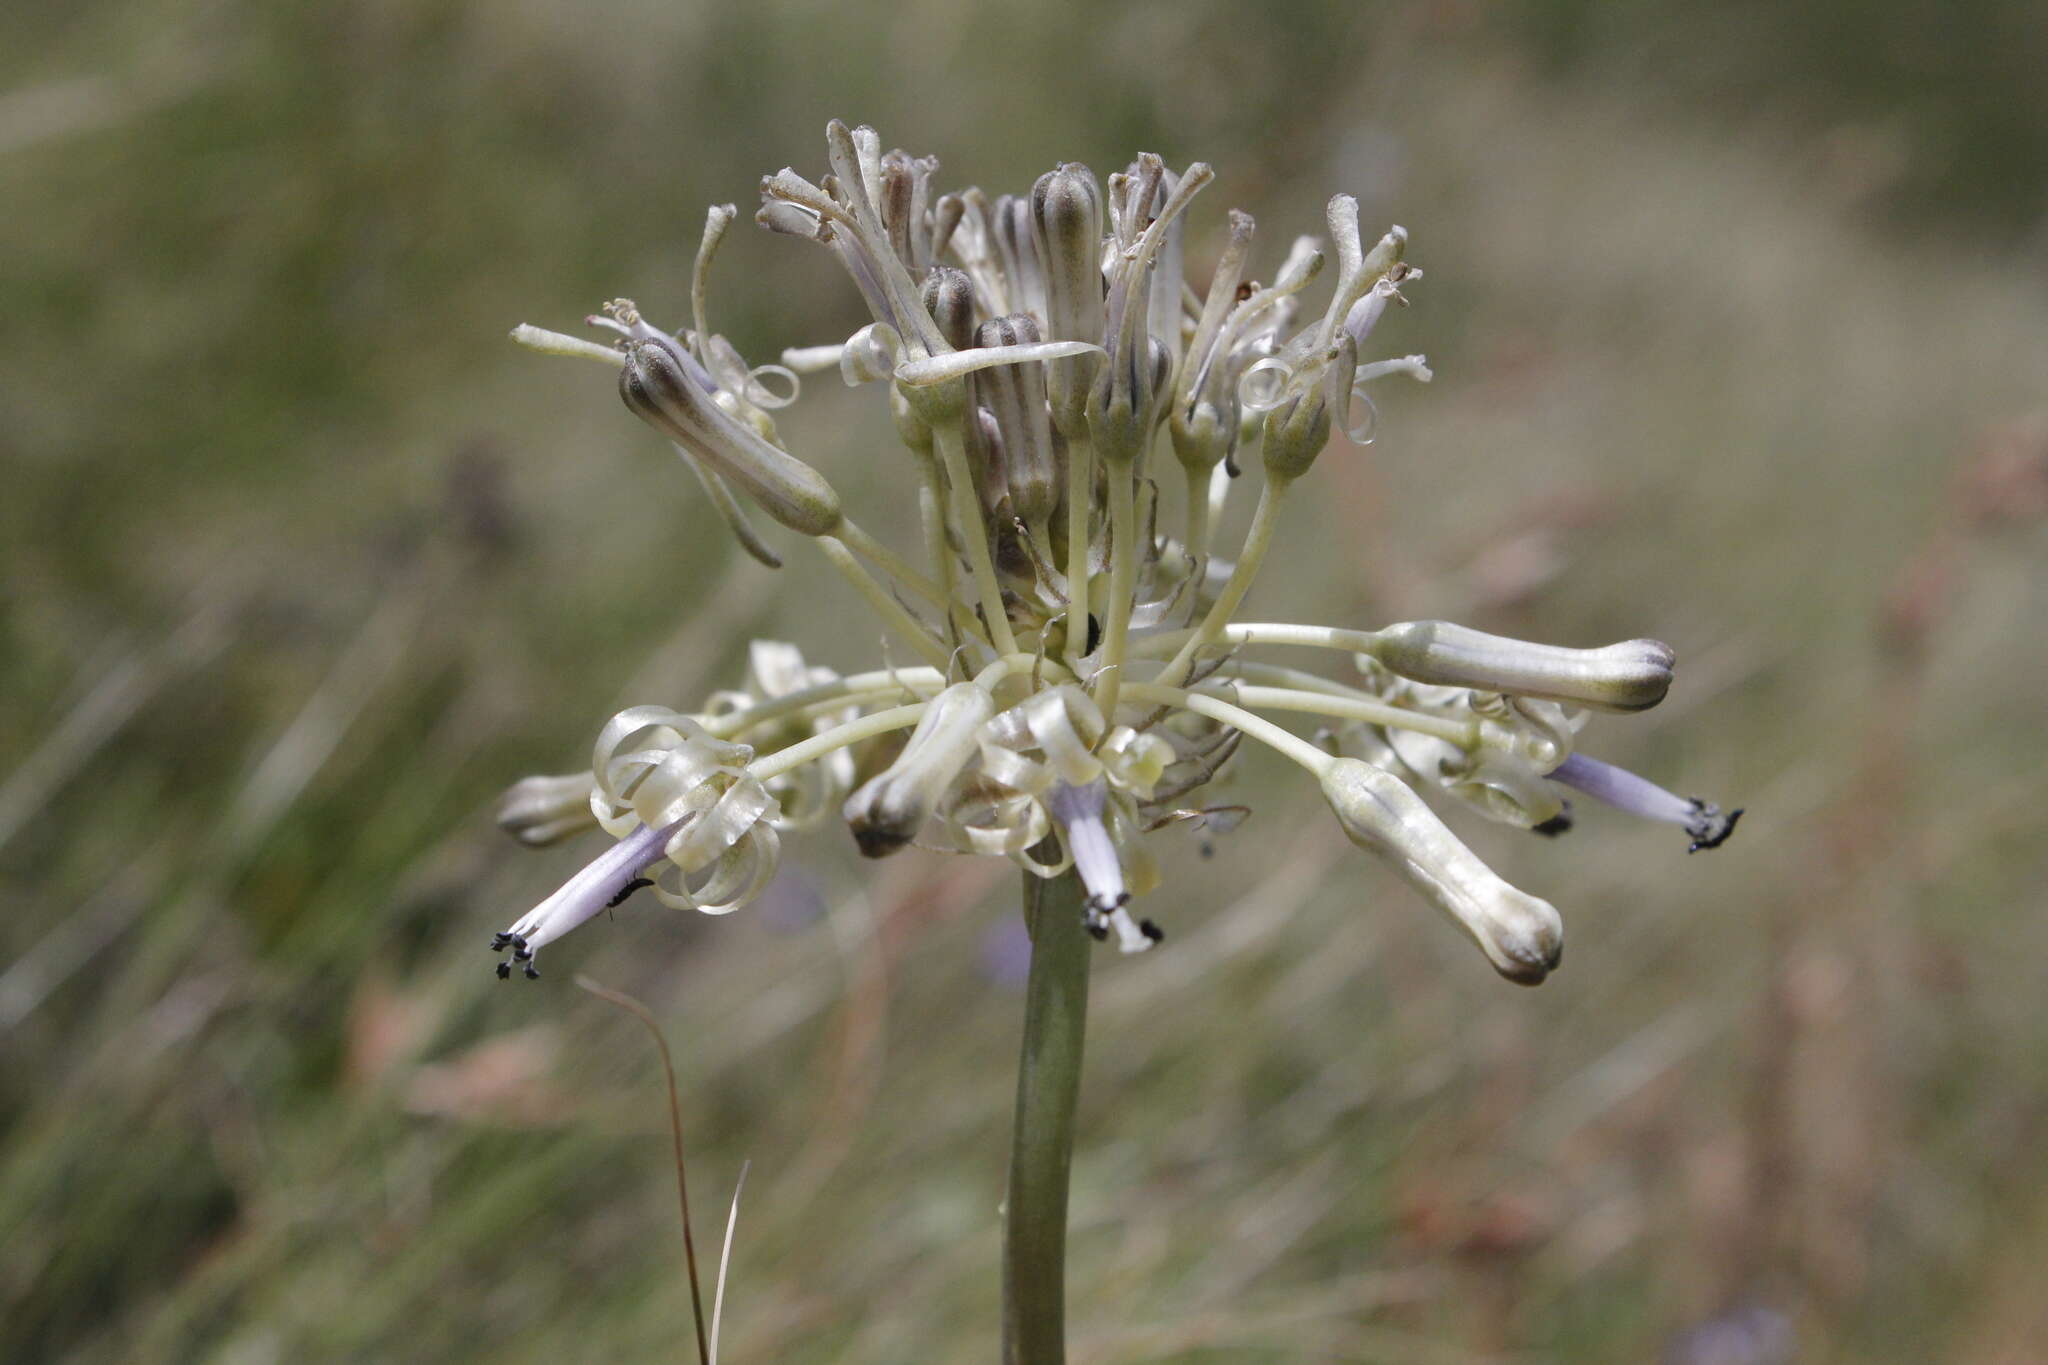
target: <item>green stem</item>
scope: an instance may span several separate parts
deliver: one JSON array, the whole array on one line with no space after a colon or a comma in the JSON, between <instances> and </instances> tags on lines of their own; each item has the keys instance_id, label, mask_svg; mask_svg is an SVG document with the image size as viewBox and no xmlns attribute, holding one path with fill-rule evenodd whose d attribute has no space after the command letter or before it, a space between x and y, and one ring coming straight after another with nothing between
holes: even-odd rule
<instances>
[{"instance_id":1,"label":"green stem","mask_svg":"<svg viewBox=\"0 0 2048 1365\"><path fill-rule=\"evenodd\" d=\"M1111 573L1106 627L1101 649L1102 664L1097 699L1108 724L1114 727L1119 691L1122 683L1137 558L1135 540L1138 530L1133 469L1129 463L1115 462L1108 465L1111 511Z\"/></svg>"},{"instance_id":2,"label":"green stem","mask_svg":"<svg viewBox=\"0 0 2048 1365\"><path fill-rule=\"evenodd\" d=\"M1002 599L985 521L967 460L964 430L959 420L940 423L934 427L934 441L949 483L953 516L967 552L990 639L998 656L1017 652L1017 645Z\"/></svg>"},{"instance_id":3,"label":"green stem","mask_svg":"<svg viewBox=\"0 0 2048 1365\"><path fill-rule=\"evenodd\" d=\"M1292 482L1269 478L1262 490L1244 546L1224 588L1193 635L1189 637L1170 663L1153 680L1164 685L1177 686L1188 678L1200 649L1217 641L1245 597L1270 545L1281 500Z\"/></svg>"},{"instance_id":4,"label":"green stem","mask_svg":"<svg viewBox=\"0 0 2048 1365\"><path fill-rule=\"evenodd\" d=\"M1064 1360L1064 1283L1069 1179L1083 1051L1091 942L1083 925L1084 888L1072 870L1050 880L1024 873L1024 905L1032 942L1004 1232L1003 1269L1003 1360L1006 1365L1061 1365Z\"/></svg>"}]
</instances>

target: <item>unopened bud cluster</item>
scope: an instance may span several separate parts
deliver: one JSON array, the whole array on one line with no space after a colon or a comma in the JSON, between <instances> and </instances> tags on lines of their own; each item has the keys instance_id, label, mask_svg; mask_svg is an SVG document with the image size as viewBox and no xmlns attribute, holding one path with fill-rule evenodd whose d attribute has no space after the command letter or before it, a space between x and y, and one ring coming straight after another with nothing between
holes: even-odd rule
<instances>
[{"instance_id":1,"label":"unopened bud cluster","mask_svg":"<svg viewBox=\"0 0 2048 1365\"><path fill-rule=\"evenodd\" d=\"M1460 842L1424 797L1431 792L1492 819L1556 833L1572 790L1686 829L1696 849L1725 840L1736 817L1574 752L1588 712L1633 713L1661 702L1672 680L1673 652L1652 639L1578 650L1505 639L1440 621L1370 630L1246 620L1242 610L1289 496L1340 430L1361 446L1374 436L1373 381L1432 376L1421 355L1364 360L1373 331L1419 277L1399 226L1367 239L1350 196L1329 201L1323 238L1298 237L1261 279L1255 220L1233 209L1216 244L1190 228L1191 206L1216 177L1202 162L1175 170L1148 153L1106 178L1064 162L1017 196L939 190L936 161L884 150L873 130L831 124L825 174L814 181L787 168L762 180L759 225L822 246L842 264L874 320L841 342L803 336L773 364L751 366L707 323L705 278L736 210L709 211L684 324L666 330L620 299L590 318L607 345L522 325L520 343L611 365L626 407L669 441L747 552L773 568L783 561L750 520L750 507L809 545L874 613L887 650L868 671L839 673L806 663L792 645L756 642L748 686L684 711L634 706L603 726L588 771L522 780L505 795L500 823L524 843L545 844L601 825L617 842L493 942L530 976L536 949L645 887L670 904L721 914L760 894L775 873L781 833L838 816L867 857L912 846L1007 857L1042 877L1073 871L1087 887L1089 929L1140 952L1163 935L1126 908L1160 880L1141 836L1168 823L1227 826L1242 807L1206 803L1248 735L1311 771L1349 838L1378 855L1468 934L1509 980L1537 983L1559 962L1563 926L1551 905L1505 883ZM800 375L834 371L850 386L877 385L907 453L895 477L918 501L923 546L900 552L864 531L827 477L786 443L771 414L796 400ZM1345 677L1315 679L1265 660L1267 648L1310 648L1352 663ZM1216 545L1234 491L1258 490L1241 542Z\"/></svg>"}]
</instances>

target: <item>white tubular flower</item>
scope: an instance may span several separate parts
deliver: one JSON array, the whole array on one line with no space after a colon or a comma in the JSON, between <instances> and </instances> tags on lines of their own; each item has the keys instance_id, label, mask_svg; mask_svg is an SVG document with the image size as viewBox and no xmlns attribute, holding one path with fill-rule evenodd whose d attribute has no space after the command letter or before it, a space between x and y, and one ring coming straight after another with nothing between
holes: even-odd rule
<instances>
[{"instance_id":1,"label":"white tubular flower","mask_svg":"<svg viewBox=\"0 0 2048 1365\"><path fill-rule=\"evenodd\" d=\"M1507 884L1454 836L1407 785L1390 773L1364 760L1339 758L1327 766L1322 783L1325 796L1351 841L1383 857L1420 893L1470 935L1501 975L1521 985L1539 984L1562 958L1562 921L1554 907Z\"/></svg>"},{"instance_id":2,"label":"white tubular flower","mask_svg":"<svg viewBox=\"0 0 2048 1365\"><path fill-rule=\"evenodd\" d=\"M540 976L535 958L539 948L573 930L607 908L618 905L638 887L649 884L643 872L662 859L666 830L643 827L615 844L569 879L563 886L507 929L494 936L492 951L510 953L495 968L500 979L509 978L516 962L529 980Z\"/></svg>"},{"instance_id":3,"label":"white tubular flower","mask_svg":"<svg viewBox=\"0 0 2048 1365\"><path fill-rule=\"evenodd\" d=\"M1643 638L1595 649L1572 649L1513 640L1437 620L1390 625L1376 632L1363 652L1400 676L1423 683L1473 688L1624 713L1649 709L1663 700L1672 681L1675 655L1668 645Z\"/></svg>"},{"instance_id":4,"label":"white tubular flower","mask_svg":"<svg viewBox=\"0 0 2048 1365\"><path fill-rule=\"evenodd\" d=\"M502 971L646 885L666 904L723 914L759 894L775 871L782 833L840 817L869 857L920 848L1007 858L1038 877L1074 875L1087 889L1086 927L1129 953L1161 938L1130 906L1160 881L1143 835L1168 826L1226 833L1248 809L1217 795L1249 738L1315 773L1352 839L1380 853L1479 942L1503 975L1532 983L1556 965L1557 912L1494 877L1422 804L1432 791L1484 817L1547 833L1564 828L1570 790L1685 828L1695 849L1719 845L1738 817L1575 753L1584 710L1624 714L1657 705L1673 682L1673 651L1648 639L1583 650L1525 643L1434 620L1370 629L1251 621L1242 615L1292 489L1306 479L1334 429L1366 444L1377 420L1365 388L1384 376L1432 377L1422 355L1362 361L1421 272L1408 264L1404 228L1365 238L1354 198L1328 200L1325 238L1298 237L1262 277L1250 214L1229 210L1214 267L1190 282L1182 266L1207 251L1193 201L1216 176L1198 161L1176 176L1148 152L1103 183L1079 163L1061 163L1021 195L939 190L936 161L885 148L875 131L831 122L818 181L785 169L763 179L758 224L834 251L873 318L843 343L782 350L783 364L751 367L706 319L706 276L735 210L708 211L687 299L690 327L664 332L621 299L590 319L610 345L521 325L516 342L609 366L627 405L680 452L748 554L780 564L745 518L746 501L804 537L890 636L889 652L861 672L813 667L792 644L755 642L746 684L680 711L636 706L603 727L589 772L528 778L502 798L498 822L521 843L544 846L598 825L617 842L498 938ZM922 547L895 549L862 530L832 485L776 428L805 374L837 368L847 384L879 395L912 460L884 467L885 496L916 507ZM1268 660L1271 647L1351 655L1357 675L1323 676ZM1258 486L1241 544L1211 544L1240 486ZM1168 444L1186 487L1162 489L1153 456ZM792 330L796 341L825 336L823 314Z\"/></svg>"},{"instance_id":5,"label":"white tubular flower","mask_svg":"<svg viewBox=\"0 0 2048 1365\"><path fill-rule=\"evenodd\" d=\"M1718 805L1701 799L1679 797L1630 771L1575 753L1550 773L1548 777L1629 813L1656 821L1678 825L1690 836L1689 853L1717 848L1727 841L1744 811L1740 808L1724 813Z\"/></svg>"}]
</instances>

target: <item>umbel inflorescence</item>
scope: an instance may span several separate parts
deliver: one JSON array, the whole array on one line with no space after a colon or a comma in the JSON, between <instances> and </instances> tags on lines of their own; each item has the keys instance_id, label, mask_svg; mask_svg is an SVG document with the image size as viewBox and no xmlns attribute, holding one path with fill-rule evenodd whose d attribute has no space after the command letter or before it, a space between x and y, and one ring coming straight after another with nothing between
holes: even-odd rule
<instances>
[{"instance_id":1,"label":"umbel inflorescence","mask_svg":"<svg viewBox=\"0 0 2048 1365\"><path fill-rule=\"evenodd\" d=\"M1376 853L1473 938L1500 974L1533 985L1559 963L1563 929L1554 907L1505 883L1463 845L1418 792L1428 792L1494 820L1553 834L1569 823L1566 789L1684 828L1694 850L1719 845L1741 814L1678 796L1575 750L1588 711L1639 712L1665 697L1674 655L1651 639L1583 650L1519 642L1436 621L1367 630L1239 619L1286 502L1341 423L1358 444L1372 439L1369 385L1390 375L1430 380L1424 358L1360 359L1380 317L1418 279L1399 226L1367 246L1349 195L1328 202L1326 243L1296 238L1268 283L1252 278L1254 219L1235 210L1208 280L1183 279L1185 212L1213 173L1199 162L1176 174L1150 153L1102 183L1083 165L1064 163L1020 196L935 192L936 161L883 150L871 128L828 127L829 176L816 183L786 169L762 180L759 224L835 252L875 319L841 344L785 350L781 364L751 367L706 322L704 276L736 210L712 208L697 257L687 328L664 331L623 298L589 319L608 345L522 325L515 341L611 366L627 408L668 439L747 551L773 568L780 563L748 520L747 504L810 542L873 610L888 643L873 669L843 675L809 663L788 643L756 642L746 688L714 694L693 711L634 706L603 725L589 772L525 779L504 797L499 822L525 844L545 845L598 824L617 841L493 942L530 977L536 950L646 886L666 904L722 915L756 897L774 877L782 832L839 817L871 858L910 846L1009 858L1042 877L1074 870L1086 885L1088 929L1135 953L1161 936L1127 906L1159 881L1142 836L1176 821L1223 823L1242 808L1204 804L1248 736L1312 773L1349 838ZM864 532L823 474L787 449L771 413L795 400L798 373L836 369L849 385L879 385L916 475L924 545L913 559ZM1259 491L1243 543L1221 554L1212 537L1230 493L1249 482ZM1296 667L1303 650L1350 665L1336 678ZM1273 714L1307 718L1310 739L1280 726ZM1328 274L1335 287L1314 307L1309 286Z\"/></svg>"}]
</instances>

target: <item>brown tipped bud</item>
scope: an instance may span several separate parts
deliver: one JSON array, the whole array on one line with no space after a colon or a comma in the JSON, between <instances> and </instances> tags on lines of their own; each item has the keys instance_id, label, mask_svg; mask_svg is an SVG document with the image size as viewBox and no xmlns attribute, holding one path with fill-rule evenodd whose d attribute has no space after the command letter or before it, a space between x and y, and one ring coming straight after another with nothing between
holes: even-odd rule
<instances>
[{"instance_id":1,"label":"brown tipped bud","mask_svg":"<svg viewBox=\"0 0 2048 1365\"><path fill-rule=\"evenodd\" d=\"M964 271L950 267L934 267L922 286L921 300L948 346L957 352L974 346L975 296L971 279Z\"/></svg>"},{"instance_id":2,"label":"brown tipped bud","mask_svg":"<svg viewBox=\"0 0 2048 1365\"><path fill-rule=\"evenodd\" d=\"M916 265L913 235L917 227L918 167L911 157L900 149L890 151L881 158L881 190L877 207L890 246L906 265Z\"/></svg>"},{"instance_id":3,"label":"brown tipped bud","mask_svg":"<svg viewBox=\"0 0 2048 1365\"><path fill-rule=\"evenodd\" d=\"M1104 229L1102 192L1091 170L1078 163L1066 163L1035 182L1030 201L1033 235L1045 280L1048 340L1103 341L1104 317L1101 257ZM1054 419L1070 439L1085 432L1083 412L1090 359L1078 357L1052 363L1049 383Z\"/></svg>"},{"instance_id":4,"label":"brown tipped bud","mask_svg":"<svg viewBox=\"0 0 2048 1365\"><path fill-rule=\"evenodd\" d=\"M864 856L875 858L889 855L908 845L943 798L948 787L976 754L978 729L994 714L994 701L987 689L968 681L949 687L928 705L909 741L891 767L852 793L842 811Z\"/></svg>"},{"instance_id":5,"label":"brown tipped bud","mask_svg":"<svg viewBox=\"0 0 2048 1365\"><path fill-rule=\"evenodd\" d=\"M1062 486L1061 464L1054 446L1047 405L1043 366L1029 363L993 366L974 375L977 398L999 431L1003 476L1014 515L1031 525L1051 515L1058 503ZM981 347L1029 345L1041 341L1038 323L1028 314L1013 314L980 324L974 341Z\"/></svg>"},{"instance_id":6,"label":"brown tipped bud","mask_svg":"<svg viewBox=\"0 0 2048 1365\"><path fill-rule=\"evenodd\" d=\"M1009 304L1013 309L1043 316L1047 308L1046 283L1041 251L1036 239L1030 196L998 196L992 208L991 228L1010 289Z\"/></svg>"}]
</instances>

